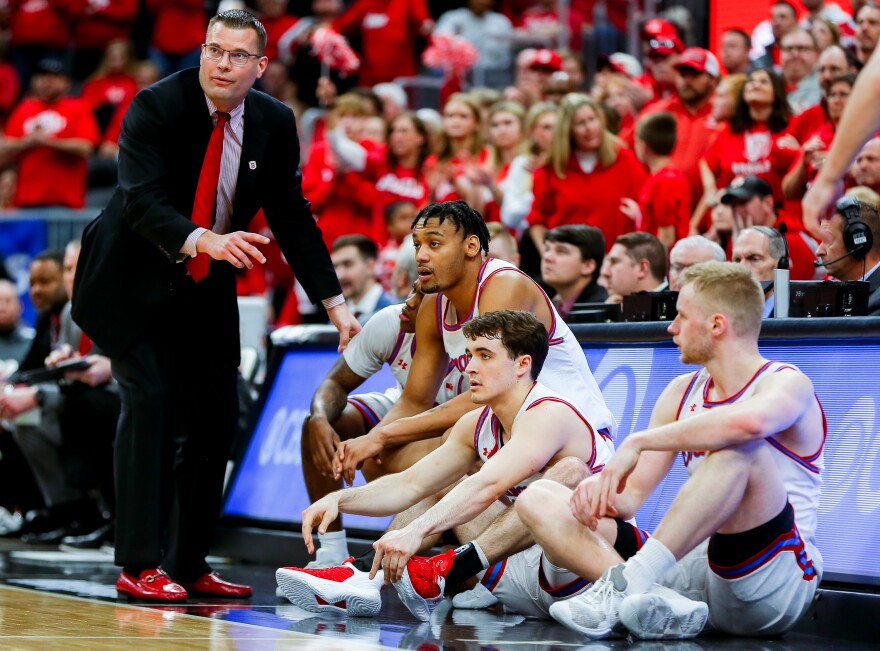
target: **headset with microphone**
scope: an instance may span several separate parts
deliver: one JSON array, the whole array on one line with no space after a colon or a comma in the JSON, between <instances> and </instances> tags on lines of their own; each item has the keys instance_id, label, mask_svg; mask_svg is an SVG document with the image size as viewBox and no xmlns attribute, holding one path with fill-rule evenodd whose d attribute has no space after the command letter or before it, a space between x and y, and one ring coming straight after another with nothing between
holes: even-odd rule
<instances>
[{"instance_id":1,"label":"headset with microphone","mask_svg":"<svg viewBox=\"0 0 880 651\"><path fill-rule=\"evenodd\" d=\"M819 260L813 263L816 268L832 264L851 256L864 260L873 245L873 234L869 227L860 219L861 203L856 197L849 196L839 199L835 205L835 211L843 216L847 222L843 233L842 242L847 251L847 253L833 260Z\"/></svg>"}]
</instances>

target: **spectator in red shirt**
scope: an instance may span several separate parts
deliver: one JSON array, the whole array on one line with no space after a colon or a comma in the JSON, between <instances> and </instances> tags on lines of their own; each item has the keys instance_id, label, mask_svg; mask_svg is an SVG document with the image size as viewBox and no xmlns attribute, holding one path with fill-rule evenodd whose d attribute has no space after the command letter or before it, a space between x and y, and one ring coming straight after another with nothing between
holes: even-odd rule
<instances>
[{"instance_id":1,"label":"spectator in red shirt","mask_svg":"<svg viewBox=\"0 0 880 651\"><path fill-rule=\"evenodd\" d=\"M543 252L545 231L563 224L582 223L601 229L608 243L614 242L617 236L632 230L632 223L621 211L621 198L638 199L647 176L644 169L633 153L617 138L607 131L604 114L600 106L590 97L575 92L563 98L554 134L549 164L535 171L534 180L534 201L528 219L530 234L538 250Z\"/></svg>"},{"instance_id":2,"label":"spectator in red shirt","mask_svg":"<svg viewBox=\"0 0 880 651\"><path fill-rule=\"evenodd\" d=\"M0 45L0 129L2 129L7 117L18 102L19 96L21 92L21 86L18 73L13 65L6 60L4 48Z\"/></svg>"},{"instance_id":3,"label":"spectator in red shirt","mask_svg":"<svg viewBox=\"0 0 880 651\"><path fill-rule=\"evenodd\" d=\"M344 14L332 22L333 27L343 34L360 36L362 63L359 75L359 85L371 86L381 82L391 81L398 77L413 76L417 74L419 65L416 40L419 35L428 36L435 25L429 14L425 0L356 0Z\"/></svg>"},{"instance_id":4,"label":"spectator in red shirt","mask_svg":"<svg viewBox=\"0 0 880 651\"><path fill-rule=\"evenodd\" d=\"M711 105L711 117L719 124L725 123L733 116L736 103L747 77L745 74L733 74L722 78L716 86L716 90L710 101Z\"/></svg>"},{"instance_id":5,"label":"spectator in red shirt","mask_svg":"<svg viewBox=\"0 0 880 651\"><path fill-rule=\"evenodd\" d=\"M0 146L0 163L17 159L18 175L15 202L17 207L61 206L81 209L85 203L87 167L86 158L91 154L99 139L98 126L89 108L82 100L67 96L70 86L70 79L60 62L50 59L39 63L32 82L33 97L22 101L10 117L5 130L6 138Z\"/></svg>"},{"instance_id":6,"label":"spectator in red shirt","mask_svg":"<svg viewBox=\"0 0 880 651\"><path fill-rule=\"evenodd\" d=\"M312 203L312 211L316 216L328 249L338 237L350 234L360 234L371 238L375 229L373 221L373 207L376 189L372 180L354 168L331 148L327 139L314 144L303 167L302 185L304 194ZM344 132L347 139L360 143L363 118L369 115L364 101L360 96L349 93L339 97L329 117L328 126L331 130L338 125Z\"/></svg>"},{"instance_id":7,"label":"spectator in red shirt","mask_svg":"<svg viewBox=\"0 0 880 651\"><path fill-rule=\"evenodd\" d=\"M772 187L775 200L781 202L783 198L781 180L794 163L799 150L778 145L777 139L785 134L790 120L790 114L783 82L780 76L768 70L761 69L750 73L737 102L734 115L727 126L720 131L704 155L704 177L707 201L714 203L716 188L728 186L736 177L757 176L767 181Z\"/></svg>"},{"instance_id":8,"label":"spectator in red shirt","mask_svg":"<svg viewBox=\"0 0 880 651\"><path fill-rule=\"evenodd\" d=\"M783 180L783 190L787 199L802 199L810 182L815 178L830 146L851 92L856 80L856 75L841 75L829 84L824 100L827 107L827 118L805 141L800 147L801 153L796 163ZM784 136L791 139L795 136Z\"/></svg>"},{"instance_id":9,"label":"spectator in red shirt","mask_svg":"<svg viewBox=\"0 0 880 651\"><path fill-rule=\"evenodd\" d=\"M257 0L256 4L259 18L267 32L267 38L265 54L270 60L279 60L285 63L289 61L298 49L300 40L311 26L305 23L301 24L299 18L288 13L288 0Z\"/></svg>"},{"instance_id":10,"label":"spectator in red shirt","mask_svg":"<svg viewBox=\"0 0 880 651\"><path fill-rule=\"evenodd\" d=\"M127 40L114 40L108 45L100 65L82 87L80 96L90 107L98 121L101 132L105 131L119 105L127 104L139 89L134 74L134 50L131 42Z\"/></svg>"},{"instance_id":11,"label":"spectator in red shirt","mask_svg":"<svg viewBox=\"0 0 880 651\"><path fill-rule=\"evenodd\" d=\"M431 192L431 200L438 202L460 199L471 205L474 200L474 186L467 177L467 170L471 165L485 161L486 156L481 133L481 109L476 100L470 95L462 93L454 93L447 101L442 111L443 127L438 139L437 153L426 161L427 178Z\"/></svg>"},{"instance_id":12,"label":"spectator in red shirt","mask_svg":"<svg viewBox=\"0 0 880 651\"><path fill-rule=\"evenodd\" d=\"M620 121L617 134L620 139L631 146L634 142L634 138L636 107L634 101L633 82L624 75L615 73L607 76L599 94L599 101L614 112Z\"/></svg>"},{"instance_id":13,"label":"spectator in red shirt","mask_svg":"<svg viewBox=\"0 0 880 651\"><path fill-rule=\"evenodd\" d=\"M641 119L637 126L635 150L638 157L652 172L641 192L638 202L628 198L621 199L621 209L634 223L634 230L644 231L656 236L669 251L678 239L687 236L691 214L690 205L690 188L684 173L673 164L670 155L675 147L677 138L676 117L667 112L655 112Z\"/></svg>"},{"instance_id":14,"label":"spectator in red shirt","mask_svg":"<svg viewBox=\"0 0 880 651\"><path fill-rule=\"evenodd\" d=\"M645 109L645 114L657 111L667 111L675 115L680 133L688 136L679 140L671 157L672 163L686 175L691 188L691 209L696 207L704 191L698 162L704 156L718 129L718 124L712 116L712 106L710 99L715 91L720 71L717 59L710 51L700 48L688 48L678 59L675 80L676 94Z\"/></svg>"},{"instance_id":15,"label":"spectator in red shirt","mask_svg":"<svg viewBox=\"0 0 880 651\"><path fill-rule=\"evenodd\" d=\"M203 0L146 0L147 9L152 13L154 18L150 57L160 68L165 76L185 68L199 66L201 45L204 41L208 20Z\"/></svg>"},{"instance_id":16,"label":"spectator in red shirt","mask_svg":"<svg viewBox=\"0 0 880 651\"><path fill-rule=\"evenodd\" d=\"M841 76L849 73L856 74L857 70L851 61L852 54L837 45L832 45L821 52L818 59L816 70L821 88L826 95L831 82ZM809 108L792 118L789 131L799 144L804 144L808 138L812 135L828 121L827 100L823 97L819 104Z\"/></svg>"},{"instance_id":17,"label":"spectator in red shirt","mask_svg":"<svg viewBox=\"0 0 880 651\"><path fill-rule=\"evenodd\" d=\"M133 23L138 12L139 0L70 0L70 16L73 21L75 52L73 64L73 77L77 80L85 79L94 72L105 52L112 41L129 39Z\"/></svg>"},{"instance_id":18,"label":"spectator in red shirt","mask_svg":"<svg viewBox=\"0 0 880 651\"><path fill-rule=\"evenodd\" d=\"M512 21L516 31L517 40L524 43L554 48L563 47L561 35L562 30L557 0L534 0L531 7L527 8L518 18ZM582 48L582 34L584 22L584 16L575 8L570 5L568 13L568 22L567 47L573 51L580 52Z\"/></svg>"}]
</instances>

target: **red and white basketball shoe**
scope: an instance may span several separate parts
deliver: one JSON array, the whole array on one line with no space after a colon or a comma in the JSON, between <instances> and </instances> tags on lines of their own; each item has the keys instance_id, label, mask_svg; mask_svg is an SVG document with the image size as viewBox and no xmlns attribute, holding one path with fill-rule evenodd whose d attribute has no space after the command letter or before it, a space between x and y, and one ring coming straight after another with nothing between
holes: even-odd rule
<instances>
[{"instance_id":1,"label":"red and white basketball shoe","mask_svg":"<svg viewBox=\"0 0 880 651\"><path fill-rule=\"evenodd\" d=\"M379 613L381 606L380 591L384 580L381 571L371 580L368 572L361 571L352 564L353 558L348 558L342 565L328 568L316 569L293 567L281 567L276 572L277 584L286 597L295 605L310 612L319 613L332 613L371 617Z\"/></svg>"},{"instance_id":2,"label":"red and white basketball shoe","mask_svg":"<svg viewBox=\"0 0 880 651\"><path fill-rule=\"evenodd\" d=\"M451 549L444 553L433 557L426 557L414 556L408 562L401 579L393 584L396 589L401 600L407 607L413 615L422 621L428 621L432 612L444 598L443 592L445 587L446 577L453 565L456 557L455 550Z\"/></svg>"}]
</instances>

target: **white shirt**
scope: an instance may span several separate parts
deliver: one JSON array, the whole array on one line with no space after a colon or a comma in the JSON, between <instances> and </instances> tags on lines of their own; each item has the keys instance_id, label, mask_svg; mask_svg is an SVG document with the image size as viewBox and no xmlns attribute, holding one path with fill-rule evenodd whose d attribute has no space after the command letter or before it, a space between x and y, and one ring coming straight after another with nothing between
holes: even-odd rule
<instances>
[{"instance_id":1,"label":"white shirt","mask_svg":"<svg viewBox=\"0 0 880 651\"><path fill-rule=\"evenodd\" d=\"M479 58L475 67L497 69L509 69L512 63L511 46L514 30L511 21L505 16L499 13L489 11L479 17L465 7L445 12L440 18L434 32L460 36L470 42L479 51Z\"/></svg>"}]
</instances>

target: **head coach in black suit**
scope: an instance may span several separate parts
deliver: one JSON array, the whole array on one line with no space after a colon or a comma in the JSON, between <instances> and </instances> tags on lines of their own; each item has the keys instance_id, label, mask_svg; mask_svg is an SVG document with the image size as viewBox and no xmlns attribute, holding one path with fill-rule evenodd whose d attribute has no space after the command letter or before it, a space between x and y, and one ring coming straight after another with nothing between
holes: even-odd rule
<instances>
[{"instance_id":1,"label":"head coach in black suit","mask_svg":"<svg viewBox=\"0 0 880 651\"><path fill-rule=\"evenodd\" d=\"M251 88L266 68L265 29L255 17L244 11L225 11L210 20L199 68L181 71L138 93L127 112L120 137L119 186L103 213L86 228L74 289L73 317L86 333L110 355L123 406L115 450L117 502L116 563L123 567L116 589L133 596L178 602L188 593L247 597L252 589L221 580L205 562L221 505L223 477L237 415L236 374L240 356L235 271L266 260L256 246L269 240L245 230L260 207L283 252L312 301L322 300L339 332L341 349L360 328L345 306L330 258L301 189L295 118L287 106Z\"/></svg>"}]
</instances>

